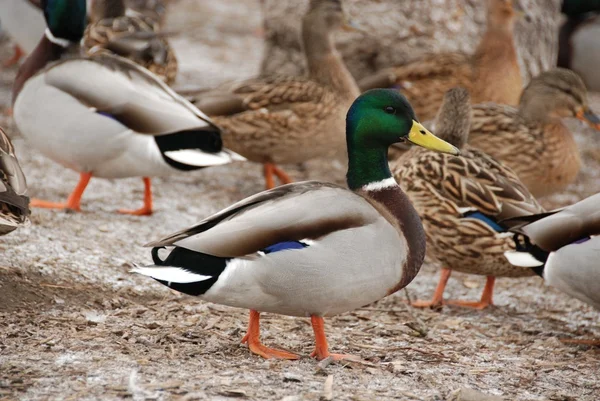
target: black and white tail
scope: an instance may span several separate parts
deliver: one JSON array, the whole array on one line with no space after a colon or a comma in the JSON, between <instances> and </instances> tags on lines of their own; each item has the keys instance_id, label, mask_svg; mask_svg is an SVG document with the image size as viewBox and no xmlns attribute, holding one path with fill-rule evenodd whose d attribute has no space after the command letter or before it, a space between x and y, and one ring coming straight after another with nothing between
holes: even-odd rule
<instances>
[{"instance_id":1,"label":"black and white tail","mask_svg":"<svg viewBox=\"0 0 600 401\"><path fill-rule=\"evenodd\" d=\"M166 259L162 260L158 254L160 249L166 249L163 247L155 247L152 251L152 255L155 265L146 267L137 267L130 271L136 273L151 277L166 286L180 292L190 295L198 296L203 294L210 289L218 279L230 259L210 255L180 247L173 247Z\"/></svg>"}]
</instances>

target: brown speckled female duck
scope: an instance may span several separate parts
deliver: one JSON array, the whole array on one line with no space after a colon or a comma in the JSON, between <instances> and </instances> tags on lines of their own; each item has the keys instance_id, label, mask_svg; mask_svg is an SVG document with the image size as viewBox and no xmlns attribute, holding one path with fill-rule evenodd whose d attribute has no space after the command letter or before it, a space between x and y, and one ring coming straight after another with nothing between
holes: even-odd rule
<instances>
[{"instance_id":1,"label":"brown speckled female duck","mask_svg":"<svg viewBox=\"0 0 600 401\"><path fill-rule=\"evenodd\" d=\"M569 184L574 182L581 166L579 150L571 132L560 119L567 117L574 117L586 122L596 129L600 130L600 120L589 108L585 85L577 74L569 70L557 68L544 72L533 79L523 92L518 108L490 103L473 106L473 118L468 142L473 146L482 150L513 169L534 196L540 197L561 191Z\"/></svg>"},{"instance_id":2,"label":"brown speckled female duck","mask_svg":"<svg viewBox=\"0 0 600 401\"><path fill-rule=\"evenodd\" d=\"M434 306L449 303L478 308L484 308L492 304L493 288L496 276L505 277L529 276L534 274L531 269L513 266L505 260L504 252L515 248L511 236L502 225L501 220L508 218L542 212L542 208L511 170L481 151L466 145L471 115L468 92L461 88L454 88L447 93L436 122L436 128L442 138L461 149L461 157L451 157L417 148L413 148L392 164L394 175L420 215L428 240L428 254L442 265L441 277L432 301L417 301L414 305L419 307ZM480 301L476 302L462 301L443 301L443 292L452 270L473 274L486 275L488 280Z\"/></svg>"},{"instance_id":3,"label":"brown speckled female duck","mask_svg":"<svg viewBox=\"0 0 600 401\"><path fill-rule=\"evenodd\" d=\"M360 92L354 79L346 68L340 55L335 48L332 35L337 29L349 26L345 18L340 0L311 0L308 11L303 19L302 36L308 67L308 77L282 76L254 79L236 84L227 91L206 93L196 102L197 106L207 113L224 132L224 144L251 161L263 164L267 189L275 185L273 174L283 183L290 183L290 179L276 164L299 163L336 152L343 152L345 145L344 120L346 111Z\"/></svg>"},{"instance_id":4,"label":"brown speckled female duck","mask_svg":"<svg viewBox=\"0 0 600 401\"><path fill-rule=\"evenodd\" d=\"M445 92L451 88L459 86L469 89L474 103L490 101L503 104L516 105L523 86L513 35L516 13L513 8L512 0L488 0L487 28L474 54L454 53L432 54L403 65L386 69L359 82L362 91L376 87L397 87L407 96L414 108L417 115L423 120L433 119L442 102Z\"/></svg>"},{"instance_id":5,"label":"brown speckled female duck","mask_svg":"<svg viewBox=\"0 0 600 401\"><path fill-rule=\"evenodd\" d=\"M0 235L6 234L16 229L21 226L28 224L30 212L29 207L29 199L27 195L27 186L26 181L15 154L13 146L5 132L0 127Z\"/></svg>"}]
</instances>

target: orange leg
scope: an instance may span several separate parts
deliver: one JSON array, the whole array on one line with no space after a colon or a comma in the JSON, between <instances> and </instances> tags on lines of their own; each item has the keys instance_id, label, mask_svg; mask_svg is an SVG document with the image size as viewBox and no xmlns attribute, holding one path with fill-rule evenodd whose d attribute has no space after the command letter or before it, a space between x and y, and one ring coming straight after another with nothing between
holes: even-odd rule
<instances>
[{"instance_id":1,"label":"orange leg","mask_svg":"<svg viewBox=\"0 0 600 401\"><path fill-rule=\"evenodd\" d=\"M14 49L14 53L12 57L3 64L4 67L10 67L18 63L19 61L25 54L21 47L17 45L15 45Z\"/></svg>"},{"instance_id":2,"label":"orange leg","mask_svg":"<svg viewBox=\"0 0 600 401\"><path fill-rule=\"evenodd\" d=\"M270 163L265 163L263 167L264 172L265 184L267 190L275 187L274 176L273 178L274 172L274 165Z\"/></svg>"},{"instance_id":3,"label":"orange leg","mask_svg":"<svg viewBox=\"0 0 600 401\"><path fill-rule=\"evenodd\" d=\"M454 301L446 301L447 304L457 305L459 306L468 307L481 310L493 305L493 292L495 280L495 276L488 276L485 287L480 300L476 302L470 301L452 300Z\"/></svg>"},{"instance_id":4,"label":"orange leg","mask_svg":"<svg viewBox=\"0 0 600 401\"><path fill-rule=\"evenodd\" d=\"M144 187L145 185L144 196L144 205L140 209L134 210L122 209L118 210L119 213L140 216L145 216L152 215L153 211L153 206L151 184L151 180L147 177L143 177Z\"/></svg>"},{"instance_id":5,"label":"orange leg","mask_svg":"<svg viewBox=\"0 0 600 401\"><path fill-rule=\"evenodd\" d=\"M328 349L328 345L324 329L324 321L322 317L311 315L311 321L315 337L315 350L309 355L312 357L316 357L316 359L321 360L331 357L335 360L351 360L360 361L360 358L352 355L340 354L334 354L330 353Z\"/></svg>"},{"instance_id":6,"label":"orange leg","mask_svg":"<svg viewBox=\"0 0 600 401\"><path fill-rule=\"evenodd\" d=\"M289 176L281 169L275 165L273 166L274 170L273 171L281 183L282 184L288 184L293 182Z\"/></svg>"},{"instance_id":7,"label":"orange leg","mask_svg":"<svg viewBox=\"0 0 600 401\"><path fill-rule=\"evenodd\" d=\"M451 274L451 270L447 268L442 268L440 275L440 279L434 293L433 298L429 301L418 300L414 301L411 305L418 308L435 308L440 306L444 304L445 302L443 298L444 291Z\"/></svg>"},{"instance_id":8,"label":"orange leg","mask_svg":"<svg viewBox=\"0 0 600 401\"><path fill-rule=\"evenodd\" d=\"M266 189L271 189L275 187L275 183L274 176L276 176L282 184L287 184L293 182L290 178L282 169L278 168L275 164L271 163L264 163L264 174L266 185Z\"/></svg>"},{"instance_id":9,"label":"orange leg","mask_svg":"<svg viewBox=\"0 0 600 401\"><path fill-rule=\"evenodd\" d=\"M247 334L242 338L242 343L248 343L248 346L251 352L266 359L275 358L293 360L300 358L296 355L289 352L266 347L260 341L260 315L258 311L250 310L250 316Z\"/></svg>"},{"instance_id":10,"label":"orange leg","mask_svg":"<svg viewBox=\"0 0 600 401\"><path fill-rule=\"evenodd\" d=\"M66 203L59 203L44 201L45 200L32 199L30 203L31 207L45 208L58 209L66 209L76 211L81 211L80 204L81 198L92 176L92 173L80 173L80 179L76 187L71 194L68 199Z\"/></svg>"}]
</instances>

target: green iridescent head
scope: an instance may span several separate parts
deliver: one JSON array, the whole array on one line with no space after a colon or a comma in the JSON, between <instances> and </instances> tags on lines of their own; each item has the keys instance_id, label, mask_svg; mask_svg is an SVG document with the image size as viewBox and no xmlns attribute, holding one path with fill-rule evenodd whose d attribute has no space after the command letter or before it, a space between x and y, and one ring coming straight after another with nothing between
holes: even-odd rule
<instances>
[{"instance_id":1,"label":"green iridescent head","mask_svg":"<svg viewBox=\"0 0 600 401\"><path fill-rule=\"evenodd\" d=\"M457 148L435 136L419 123L411 106L406 98L395 89L374 89L364 93L356 99L348 112L346 120L346 135L348 151L349 167L347 176L348 184L351 189L357 189L363 186L392 177L388 166L387 155L388 149L392 144L405 141L432 150L456 155L460 153Z\"/></svg>"},{"instance_id":2,"label":"green iridescent head","mask_svg":"<svg viewBox=\"0 0 600 401\"><path fill-rule=\"evenodd\" d=\"M86 0L42 0L41 4L48 28L54 37L72 42L79 42L83 36L86 25L87 16L86 13Z\"/></svg>"}]
</instances>

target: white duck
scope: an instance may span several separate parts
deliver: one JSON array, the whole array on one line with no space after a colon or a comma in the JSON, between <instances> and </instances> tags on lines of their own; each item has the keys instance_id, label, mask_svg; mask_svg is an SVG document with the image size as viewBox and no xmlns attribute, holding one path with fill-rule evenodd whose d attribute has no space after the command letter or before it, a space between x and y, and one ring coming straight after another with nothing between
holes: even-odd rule
<instances>
[{"instance_id":1,"label":"white duck","mask_svg":"<svg viewBox=\"0 0 600 401\"><path fill-rule=\"evenodd\" d=\"M387 163L388 146L406 140L429 149L455 154L459 153L458 149L434 136L418 122L407 99L395 90L374 89L357 98L347 113L348 189L328 183L313 181L284 185L247 198L189 228L152 243L154 266L135 268L135 272L149 276L174 289L213 302L251 310L248 332L242 341L247 342L251 351L266 358L275 357L296 360L297 354L271 349L261 344L259 337L259 312L269 312L311 318L316 344L313 356L322 359L331 356L335 359L343 359L349 356L330 354L325 336L323 318L349 311L376 301L408 285L419 271L425 255L425 234L418 215L407 197L393 179ZM160 258L159 249L169 247L170 251L165 258Z\"/></svg>"},{"instance_id":2,"label":"white duck","mask_svg":"<svg viewBox=\"0 0 600 401\"><path fill-rule=\"evenodd\" d=\"M21 57L32 52L35 48L40 38L43 34L45 27L44 17L41 11L37 0L2 0L0 3L0 22L2 30L6 32L16 43L14 55L3 64L7 67L17 63Z\"/></svg>"},{"instance_id":3,"label":"white duck","mask_svg":"<svg viewBox=\"0 0 600 401\"><path fill-rule=\"evenodd\" d=\"M600 310L600 236L600 194L596 194L561 210L520 218L506 220L505 223L514 225L511 229L515 234L516 250L504 252L508 261L516 266L530 267L550 285Z\"/></svg>"},{"instance_id":4,"label":"white duck","mask_svg":"<svg viewBox=\"0 0 600 401\"><path fill-rule=\"evenodd\" d=\"M145 185L144 207L137 210L124 210L120 212L138 215L152 214L152 197L150 177L228 163L241 157L223 148L219 130L206 115L174 92L158 78L147 70L123 58L107 55L68 57L67 50L77 47L85 29L86 11L86 0L43 0L43 4L49 27L36 49L21 67L13 88L14 116L17 126L28 142L52 160L80 173L80 182L64 204L33 200L31 206L79 210L81 197L92 176L106 178L143 177Z\"/></svg>"}]
</instances>

